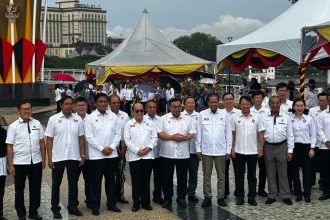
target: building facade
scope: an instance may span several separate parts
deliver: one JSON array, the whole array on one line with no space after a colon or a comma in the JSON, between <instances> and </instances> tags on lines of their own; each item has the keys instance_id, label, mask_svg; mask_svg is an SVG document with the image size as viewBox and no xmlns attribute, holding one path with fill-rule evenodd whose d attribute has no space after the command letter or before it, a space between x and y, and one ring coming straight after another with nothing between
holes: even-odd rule
<instances>
[{"instance_id":1,"label":"building facade","mask_svg":"<svg viewBox=\"0 0 330 220\"><path fill-rule=\"evenodd\" d=\"M103 10L100 6L96 5L80 4L80 0L63 0L57 3L59 7L48 7L47 13L46 36L45 42L48 47L47 52L47 56L69 57L72 52L76 47L77 42L81 42L91 44L100 44L104 46L107 44L106 31L106 26L107 22L106 17L106 10ZM40 29L43 30L44 8L42 8L41 13ZM40 35L42 40L42 31L40 31Z\"/></svg>"},{"instance_id":2,"label":"building facade","mask_svg":"<svg viewBox=\"0 0 330 220\"><path fill-rule=\"evenodd\" d=\"M248 79L251 80L252 78L256 78L257 79L259 83L267 83L269 79L270 80L275 79L275 75L276 71L275 67L270 67L266 69L256 69L250 66L248 68Z\"/></svg>"}]
</instances>

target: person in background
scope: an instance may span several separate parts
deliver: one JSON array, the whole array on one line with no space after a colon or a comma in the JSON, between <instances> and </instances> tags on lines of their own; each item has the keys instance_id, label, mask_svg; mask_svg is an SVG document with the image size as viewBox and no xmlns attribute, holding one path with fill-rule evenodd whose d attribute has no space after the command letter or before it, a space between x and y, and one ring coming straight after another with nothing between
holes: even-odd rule
<instances>
[{"instance_id":1,"label":"person in background","mask_svg":"<svg viewBox=\"0 0 330 220\"><path fill-rule=\"evenodd\" d=\"M280 97L281 101L280 111L285 114L289 115L290 116L292 115L291 110L292 112L292 106L293 102L291 100L287 99L288 95L288 85L286 83L282 82L276 85L276 92L279 97Z\"/></svg>"},{"instance_id":2,"label":"person in background","mask_svg":"<svg viewBox=\"0 0 330 220\"><path fill-rule=\"evenodd\" d=\"M294 101L298 96L299 98L299 92L295 87L295 85L293 81L289 81L288 86L288 98L290 101Z\"/></svg>"},{"instance_id":3,"label":"person in background","mask_svg":"<svg viewBox=\"0 0 330 220\"><path fill-rule=\"evenodd\" d=\"M238 93L242 96L244 96L248 95L249 91L249 89L248 82L246 78L242 78L241 80L242 84L240 87L240 92Z\"/></svg>"},{"instance_id":4,"label":"person in background","mask_svg":"<svg viewBox=\"0 0 330 220\"><path fill-rule=\"evenodd\" d=\"M313 108L313 107L317 106L318 102L318 100L317 96L318 92L315 88L316 88L316 83L314 79L310 79L308 82L308 88L305 88L304 93L304 99L306 103L306 108L309 109Z\"/></svg>"},{"instance_id":5,"label":"person in background","mask_svg":"<svg viewBox=\"0 0 330 220\"><path fill-rule=\"evenodd\" d=\"M131 115L131 106L133 102L135 95L134 97L133 85L134 84L130 83L125 86L127 86L124 93L124 97L123 100L125 104L125 111L130 117Z\"/></svg>"},{"instance_id":6,"label":"person in background","mask_svg":"<svg viewBox=\"0 0 330 220\"><path fill-rule=\"evenodd\" d=\"M73 97L73 88L71 84L69 84L67 89L65 93L67 96Z\"/></svg>"},{"instance_id":7,"label":"person in background","mask_svg":"<svg viewBox=\"0 0 330 220\"><path fill-rule=\"evenodd\" d=\"M268 93L268 89L266 87L262 87L260 90L262 93L263 91L264 97L262 104L262 107L266 109L269 109L269 102Z\"/></svg>"},{"instance_id":8,"label":"person in background","mask_svg":"<svg viewBox=\"0 0 330 220\"><path fill-rule=\"evenodd\" d=\"M60 106L60 102L62 97L62 95L65 91L59 84L55 84L55 100L57 104L57 112L58 114L61 110Z\"/></svg>"},{"instance_id":9,"label":"person in background","mask_svg":"<svg viewBox=\"0 0 330 220\"><path fill-rule=\"evenodd\" d=\"M260 90L261 88L261 84L259 83L258 82L256 78L252 78L251 81L249 92L250 96L251 95Z\"/></svg>"},{"instance_id":10,"label":"person in background","mask_svg":"<svg viewBox=\"0 0 330 220\"><path fill-rule=\"evenodd\" d=\"M166 112L167 114L170 110L170 100L174 98L175 96L175 92L170 83L167 83L166 86L165 94L166 96Z\"/></svg>"}]
</instances>

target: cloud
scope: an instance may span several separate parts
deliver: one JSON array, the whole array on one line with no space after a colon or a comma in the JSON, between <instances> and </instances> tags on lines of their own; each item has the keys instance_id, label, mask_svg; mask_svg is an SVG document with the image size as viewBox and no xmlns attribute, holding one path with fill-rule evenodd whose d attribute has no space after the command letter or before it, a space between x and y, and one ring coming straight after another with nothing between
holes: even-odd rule
<instances>
[{"instance_id":1,"label":"cloud","mask_svg":"<svg viewBox=\"0 0 330 220\"><path fill-rule=\"evenodd\" d=\"M223 42L228 42L227 37L233 37L233 39L237 39L246 35L250 33L264 25L264 23L259 20L253 19L252 18L234 17L230 15L222 15L218 17L218 20L210 24L200 24L195 26L190 29L181 29L174 27L167 27L160 30L168 39L172 41L177 38L184 35L189 35L195 32L202 32L210 34L216 37ZM125 28L121 26L116 26L111 30L107 32L110 36L114 36L118 37L121 36L126 38L132 29L131 27Z\"/></svg>"}]
</instances>

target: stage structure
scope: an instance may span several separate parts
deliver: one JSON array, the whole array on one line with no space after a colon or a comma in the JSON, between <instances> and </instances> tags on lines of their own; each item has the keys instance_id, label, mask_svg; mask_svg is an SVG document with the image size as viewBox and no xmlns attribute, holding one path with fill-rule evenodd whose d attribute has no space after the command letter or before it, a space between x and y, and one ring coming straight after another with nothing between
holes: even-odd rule
<instances>
[{"instance_id":1,"label":"stage structure","mask_svg":"<svg viewBox=\"0 0 330 220\"><path fill-rule=\"evenodd\" d=\"M47 47L39 37L40 21L41 0L2 0L0 6L0 88L0 107L14 106L19 102L23 100L29 100L34 105L49 105L49 96L48 85L43 83L39 83L39 73Z\"/></svg>"}]
</instances>

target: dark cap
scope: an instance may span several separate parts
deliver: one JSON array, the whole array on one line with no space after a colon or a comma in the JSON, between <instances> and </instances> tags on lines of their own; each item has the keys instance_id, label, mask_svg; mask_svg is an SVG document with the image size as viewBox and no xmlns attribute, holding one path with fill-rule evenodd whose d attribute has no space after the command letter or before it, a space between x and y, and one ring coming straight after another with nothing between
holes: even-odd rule
<instances>
[{"instance_id":1,"label":"dark cap","mask_svg":"<svg viewBox=\"0 0 330 220\"><path fill-rule=\"evenodd\" d=\"M308 82L308 84L315 84L316 83L314 79L310 79Z\"/></svg>"}]
</instances>

